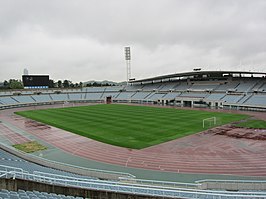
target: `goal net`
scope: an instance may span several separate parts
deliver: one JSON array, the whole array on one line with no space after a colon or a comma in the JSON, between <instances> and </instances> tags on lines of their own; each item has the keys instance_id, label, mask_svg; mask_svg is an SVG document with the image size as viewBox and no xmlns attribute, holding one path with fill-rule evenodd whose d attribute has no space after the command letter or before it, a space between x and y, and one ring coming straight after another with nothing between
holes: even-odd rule
<instances>
[{"instance_id":1,"label":"goal net","mask_svg":"<svg viewBox=\"0 0 266 199\"><path fill-rule=\"evenodd\" d=\"M216 117L212 117L204 119L203 118L202 126L203 124L203 128L208 127L215 126L217 124L217 120Z\"/></svg>"}]
</instances>

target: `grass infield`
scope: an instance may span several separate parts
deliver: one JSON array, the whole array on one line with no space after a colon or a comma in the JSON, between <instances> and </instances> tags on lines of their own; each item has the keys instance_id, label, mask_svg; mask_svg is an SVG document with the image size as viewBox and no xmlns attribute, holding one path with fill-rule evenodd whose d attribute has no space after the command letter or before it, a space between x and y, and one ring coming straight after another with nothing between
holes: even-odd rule
<instances>
[{"instance_id":1,"label":"grass infield","mask_svg":"<svg viewBox=\"0 0 266 199\"><path fill-rule=\"evenodd\" d=\"M266 121L263 120L251 119L249 120L248 120L244 122L242 122L236 125L236 126L241 127L253 128L257 128L266 129Z\"/></svg>"},{"instance_id":2,"label":"grass infield","mask_svg":"<svg viewBox=\"0 0 266 199\"><path fill-rule=\"evenodd\" d=\"M236 114L212 112L193 110L183 110L171 108L165 108L142 106L137 106L113 104L101 104L97 105L63 108L56 108L41 110L37 110L17 112L16 114L29 118L81 135L93 139L106 143L127 148L140 149L199 132L211 127L207 123L205 128L202 127L202 121L207 118L216 117L217 121L217 126L235 121L245 119L249 116Z\"/></svg>"}]
</instances>

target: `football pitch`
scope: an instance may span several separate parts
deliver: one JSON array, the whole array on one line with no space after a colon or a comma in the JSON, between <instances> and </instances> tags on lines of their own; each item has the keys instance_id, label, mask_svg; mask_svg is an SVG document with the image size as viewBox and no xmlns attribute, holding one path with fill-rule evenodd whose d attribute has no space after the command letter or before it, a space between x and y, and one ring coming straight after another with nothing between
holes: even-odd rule
<instances>
[{"instance_id":1,"label":"football pitch","mask_svg":"<svg viewBox=\"0 0 266 199\"><path fill-rule=\"evenodd\" d=\"M16 114L53 126L102 142L118 146L135 149L140 149L155 145L202 131L214 126L211 121L207 122L204 129L202 124L204 119L214 117L216 117L217 125L220 125L244 119L248 117L247 115L193 110L188 110L169 108L164 108L144 106L138 106L115 104L100 104L96 105L62 108L54 108L42 110L36 110L17 112Z\"/></svg>"}]
</instances>

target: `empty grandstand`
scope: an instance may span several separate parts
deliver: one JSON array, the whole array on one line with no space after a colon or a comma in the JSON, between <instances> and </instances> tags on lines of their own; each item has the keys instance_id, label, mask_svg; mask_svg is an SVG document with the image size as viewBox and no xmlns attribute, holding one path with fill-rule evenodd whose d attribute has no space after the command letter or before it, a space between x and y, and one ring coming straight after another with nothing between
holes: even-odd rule
<instances>
[{"instance_id":1,"label":"empty grandstand","mask_svg":"<svg viewBox=\"0 0 266 199\"><path fill-rule=\"evenodd\" d=\"M219 71L195 71L193 72L174 74L145 79L131 81L130 85L124 86L100 87L90 87L79 89L63 89L29 90L25 91L23 90L0 93L0 108L12 107L26 105L50 103L75 102L104 102L107 96L112 97L113 102L145 103L173 105L178 106L222 108L244 110L266 110L266 91L265 87L266 83L265 73L253 72Z\"/></svg>"}]
</instances>

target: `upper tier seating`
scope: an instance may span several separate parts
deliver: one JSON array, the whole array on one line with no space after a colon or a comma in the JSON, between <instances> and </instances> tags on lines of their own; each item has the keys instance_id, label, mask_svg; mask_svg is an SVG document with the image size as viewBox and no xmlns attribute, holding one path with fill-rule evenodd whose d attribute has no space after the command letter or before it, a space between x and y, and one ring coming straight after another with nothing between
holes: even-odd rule
<instances>
[{"instance_id":1,"label":"upper tier seating","mask_svg":"<svg viewBox=\"0 0 266 199\"><path fill-rule=\"evenodd\" d=\"M141 100L146 98L147 96L151 94L151 92L136 92L132 97L131 95L131 99L137 100Z\"/></svg>"},{"instance_id":2,"label":"upper tier seating","mask_svg":"<svg viewBox=\"0 0 266 199\"><path fill-rule=\"evenodd\" d=\"M86 92L104 92L106 88L107 87L87 87L86 90Z\"/></svg>"},{"instance_id":3,"label":"upper tier seating","mask_svg":"<svg viewBox=\"0 0 266 199\"><path fill-rule=\"evenodd\" d=\"M21 94L24 95L29 95L34 94L34 91L28 90L25 90L21 91Z\"/></svg>"},{"instance_id":4,"label":"upper tier seating","mask_svg":"<svg viewBox=\"0 0 266 199\"><path fill-rule=\"evenodd\" d=\"M244 97L244 95L227 95L223 98L222 99L223 101L227 103L237 103L240 99Z\"/></svg>"},{"instance_id":5,"label":"upper tier seating","mask_svg":"<svg viewBox=\"0 0 266 199\"><path fill-rule=\"evenodd\" d=\"M221 100L225 95L225 93L212 93L206 97L206 99L211 100Z\"/></svg>"},{"instance_id":6,"label":"upper tier seating","mask_svg":"<svg viewBox=\"0 0 266 199\"><path fill-rule=\"evenodd\" d=\"M54 102L55 101L68 101L69 99L67 95L68 94L50 94L50 95Z\"/></svg>"},{"instance_id":7,"label":"upper tier seating","mask_svg":"<svg viewBox=\"0 0 266 199\"><path fill-rule=\"evenodd\" d=\"M141 90L143 87L143 85L127 85L125 88L126 91L134 91Z\"/></svg>"},{"instance_id":8,"label":"upper tier seating","mask_svg":"<svg viewBox=\"0 0 266 199\"><path fill-rule=\"evenodd\" d=\"M232 81L230 82L230 81L224 84L219 85L216 89L215 87L215 91L221 91L225 92L231 89L233 90L237 88L236 87L241 83L238 81Z\"/></svg>"},{"instance_id":9,"label":"upper tier seating","mask_svg":"<svg viewBox=\"0 0 266 199\"><path fill-rule=\"evenodd\" d=\"M68 95L70 100L81 100L82 98L82 94L80 93L69 93Z\"/></svg>"},{"instance_id":10,"label":"upper tier seating","mask_svg":"<svg viewBox=\"0 0 266 199\"><path fill-rule=\"evenodd\" d=\"M168 93L164 96L162 97L165 99L174 99L179 96L180 96L181 93L179 92L170 92Z\"/></svg>"},{"instance_id":11,"label":"upper tier seating","mask_svg":"<svg viewBox=\"0 0 266 199\"><path fill-rule=\"evenodd\" d=\"M118 96L119 92L107 92L103 93L103 95L101 97L101 99L105 99L106 97L110 97L111 95L112 98L116 98Z\"/></svg>"},{"instance_id":12,"label":"upper tier seating","mask_svg":"<svg viewBox=\"0 0 266 199\"><path fill-rule=\"evenodd\" d=\"M104 94L100 92L101 93L86 93L85 97L84 95L85 98L83 99L88 100L100 100L102 95Z\"/></svg>"},{"instance_id":13,"label":"upper tier seating","mask_svg":"<svg viewBox=\"0 0 266 199\"><path fill-rule=\"evenodd\" d=\"M82 88L74 88L72 89L65 89L61 90L61 92L65 93L69 93L76 92L74 93L81 92L82 92Z\"/></svg>"},{"instance_id":14,"label":"upper tier seating","mask_svg":"<svg viewBox=\"0 0 266 199\"><path fill-rule=\"evenodd\" d=\"M175 87L179 84L176 82L164 82L163 84L162 82L162 86L158 89L161 91L167 91L175 89L173 88Z\"/></svg>"},{"instance_id":15,"label":"upper tier seating","mask_svg":"<svg viewBox=\"0 0 266 199\"><path fill-rule=\"evenodd\" d=\"M203 98L207 96L207 93L193 92L186 92L182 93L179 97L192 97L199 98Z\"/></svg>"},{"instance_id":16,"label":"upper tier seating","mask_svg":"<svg viewBox=\"0 0 266 199\"><path fill-rule=\"evenodd\" d=\"M118 100L128 100L132 98L130 97L136 93L137 92L120 92L120 94L115 98Z\"/></svg>"},{"instance_id":17,"label":"upper tier seating","mask_svg":"<svg viewBox=\"0 0 266 199\"><path fill-rule=\"evenodd\" d=\"M4 92L0 92L0 97L3 96L8 96L13 95L13 92L5 91Z\"/></svg>"},{"instance_id":18,"label":"upper tier seating","mask_svg":"<svg viewBox=\"0 0 266 199\"><path fill-rule=\"evenodd\" d=\"M265 83L260 86L262 87L259 87L258 91L265 92L266 92L266 83Z\"/></svg>"},{"instance_id":19,"label":"upper tier seating","mask_svg":"<svg viewBox=\"0 0 266 199\"><path fill-rule=\"evenodd\" d=\"M245 95L236 103L241 104L242 104L246 102L252 95L253 94L249 94Z\"/></svg>"},{"instance_id":20,"label":"upper tier seating","mask_svg":"<svg viewBox=\"0 0 266 199\"><path fill-rule=\"evenodd\" d=\"M249 91L256 85L257 81L253 80L255 81L241 81L240 83L236 88L237 92L247 92Z\"/></svg>"},{"instance_id":21,"label":"upper tier seating","mask_svg":"<svg viewBox=\"0 0 266 199\"><path fill-rule=\"evenodd\" d=\"M1 103L7 105L17 104L19 102L13 99L13 98L9 96L10 97L1 97L0 100Z\"/></svg>"},{"instance_id":22,"label":"upper tier seating","mask_svg":"<svg viewBox=\"0 0 266 199\"><path fill-rule=\"evenodd\" d=\"M156 100L161 99L167 94L164 93L155 93L151 95L147 98L151 100Z\"/></svg>"},{"instance_id":23,"label":"upper tier seating","mask_svg":"<svg viewBox=\"0 0 266 199\"><path fill-rule=\"evenodd\" d=\"M258 105L266 106L266 95L264 95L256 94L252 96L245 102L243 103L245 104L255 105L260 106Z\"/></svg>"},{"instance_id":24,"label":"upper tier seating","mask_svg":"<svg viewBox=\"0 0 266 199\"><path fill-rule=\"evenodd\" d=\"M35 101L31 96L27 95L23 96L13 96L11 97L20 103L34 103Z\"/></svg>"},{"instance_id":25,"label":"upper tier seating","mask_svg":"<svg viewBox=\"0 0 266 199\"><path fill-rule=\"evenodd\" d=\"M209 90L213 90L218 87L218 85L214 83L213 84L209 83L208 84L206 83L199 83L197 84L193 84L190 88L190 90L198 90L202 91Z\"/></svg>"},{"instance_id":26,"label":"upper tier seating","mask_svg":"<svg viewBox=\"0 0 266 199\"><path fill-rule=\"evenodd\" d=\"M160 83L156 83L154 84L147 84L143 86L142 90L145 91L150 91L157 90L163 85Z\"/></svg>"},{"instance_id":27,"label":"upper tier seating","mask_svg":"<svg viewBox=\"0 0 266 199\"><path fill-rule=\"evenodd\" d=\"M181 83L174 87L173 89L175 89L177 91L185 91L191 87L191 85L188 85L187 82L181 82Z\"/></svg>"},{"instance_id":28,"label":"upper tier seating","mask_svg":"<svg viewBox=\"0 0 266 199\"><path fill-rule=\"evenodd\" d=\"M105 92L119 92L119 91L124 89L124 86L108 86L110 87L106 87Z\"/></svg>"},{"instance_id":29,"label":"upper tier seating","mask_svg":"<svg viewBox=\"0 0 266 199\"><path fill-rule=\"evenodd\" d=\"M49 94L42 94L38 95L32 95L32 98L37 102L48 102L52 101L52 99Z\"/></svg>"}]
</instances>

